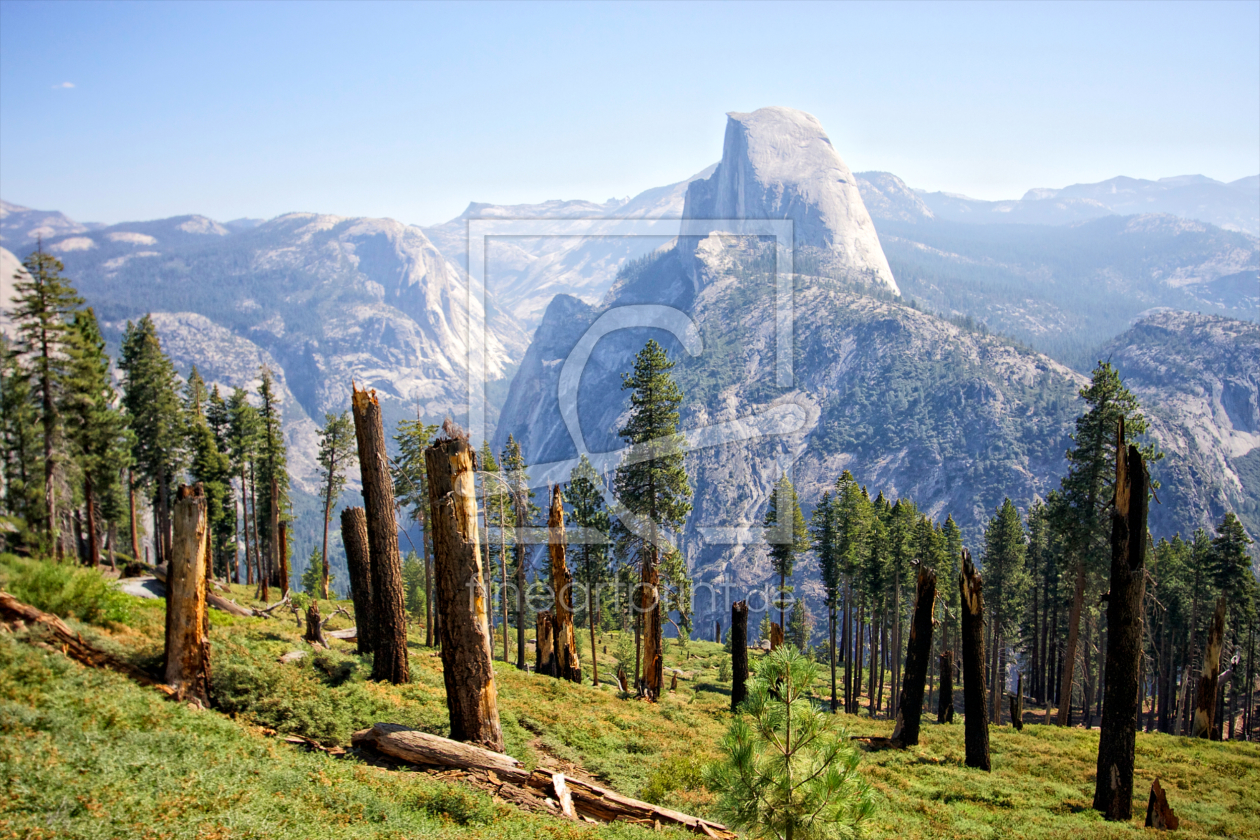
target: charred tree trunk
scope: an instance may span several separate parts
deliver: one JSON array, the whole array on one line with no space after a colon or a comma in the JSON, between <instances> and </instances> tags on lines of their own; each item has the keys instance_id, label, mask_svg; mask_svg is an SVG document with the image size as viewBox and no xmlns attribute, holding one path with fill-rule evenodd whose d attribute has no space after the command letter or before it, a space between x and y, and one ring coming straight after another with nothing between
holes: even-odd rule
<instances>
[{"instance_id":1,"label":"charred tree trunk","mask_svg":"<svg viewBox=\"0 0 1260 840\"><path fill-rule=\"evenodd\" d=\"M312 644L326 648L330 647L324 636L322 626L318 600L313 600L306 611L304 640Z\"/></svg>"},{"instance_id":2,"label":"charred tree trunk","mask_svg":"<svg viewBox=\"0 0 1260 840\"><path fill-rule=\"evenodd\" d=\"M580 663L577 650L572 603L572 575L567 566L566 557L566 540L563 513L563 498L559 485L553 487L548 520L549 532L549 553L551 577L554 594L554 637L556 664L556 677L580 684L582 679Z\"/></svg>"},{"instance_id":3,"label":"charred tree trunk","mask_svg":"<svg viewBox=\"0 0 1260 840\"><path fill-rule=\"evenodd\" d=\"M174 534L167 574L167 608L165 642L165 680L175 691L175 696L205 706L209 705L210 657L206 595L206 535L208 528L206 501L200 484L193 487L181 486L174 512Z\"/></svg>"},{"instance_id":4,"label":"charred tree trunk","mask_svg":"<svg viewBox=\"0 0 1260 840\"><path fill-rule=\"evenodd\" d=\"M535 646L536 650L535 673L555 677L557 673L555 649L554 624L550 611L542 610L536 613L536 633Z\"/></svg>"},{"instance_id":5,"label":"charred tree trunk","mask_svg":"<svg viewBox=\"0 0 1260 840\"><path fill-rule=\"evenodd\" d=\"M1128 821L1132 815L1132 803L1136 722L1139 698L1139 665L1143 653L1142 646L1147 534L1147 480L1143 458L1135 445L1125 447L1124 422L1118 423L1116 476L1112 520L1110 592L1107 609L1108 640L1105 667L1106 674L1093 807L1110 820Z\"/></svg>"},{"instance_id":6,"label":"charred tree trunk","mask_svg":"<svg viewBox=\"0 0 1260 840\"><path fill-rule=\"evenodd\" d=\"M1023 673L1021 670L1017 676L1017 686L1015 694L1011 695L1009 704L1012 724L1017 731L1022 731L1023 725Z\"/></svg>"},{"instance_id":7,"label":"charred tree trunk","mask_svg":"<svg viewBox=\"0 0 1260 840\"><path fill-rule=\"evenodd\" d=\"M366 516L364 509L360 507L349 507L341 512L341 529L343 544L345 549L350 580L351 593L355 614L358 654L371 654L374 650L374 630L377 623L373 620L370 557Z\"/></svg>"},{"instance_id":8,"label":"charred tree trunk","mask_svg":"<svg viewBox=\"0 0 1260 840\"><path fill-rule=\"evenodd\" d=\"M1072 604L1069 616L1069 630L1067 644L1062 660L1063 666L1057 722L1058 726L1067 726L1070 714L1074 671L1079 639L1080 618L1084 601L1085 573L1083 559L1078 557L1076 565L1075 585Z\"/></svg>"},{"instance_id":9,"label":"charred tree trunk","mask_svg":"<svg viewBox=\"0 0 1260 840\"><path fill-rule=\"evenodd\" d=\"M736 711L747 695L748 663L747 631L748 609L746 601L738 601L732 604L732 615L730 628L732 667L732 681L731 704L732 711Z\"/></svg>"},{"instance_id":10,"label":"charred tree trunk","mask_svg":"<svg viewBox=\"0 0 1260 840\"><path fill-rule=\"evenodd\" d=\"M952 722L954 714L953 695L953 679L954 655L952 650L946 650L940 656L940 670L941 676L938 697L938 703L937 720L938 724Z\"/></svg>"},{"instance_id":11,"label":"charred tree trunk","mask_svg":"<svg viewBox=\"0 0 1260 840\"><path fill-rule=\"evenodd\" d=\"M1191 736L1208 738L1212 732L1216 705L1216 697L1220 656L1223 642L1224 622L1227 603L1223 596L1218 601L1213 617L1204 651L1203 665L1199 682Z\"/></svg>"},{"instance_id":12,"label":"charred tree trunk","mask_svg":"<svg viewBox=\"0 0 1260 840\"><path fill-rule=\"evenodd\" d=\"M439 604L441 656L452 738L502 752L504 743L500 725L492 659L492 639L480 549L475 479L476 456L465 435L448 420L435 443L424 451L429 484L429 523L433 538L436 593Z\"/></svg>"},{"instance_id":13,"label":"charred tree trunk","mask_svg":"<svg viewBox=\"0 0 1260 840\"><path fill-rule=\"evenodd\" d=\"M374 630L374 657L372 679L397 684L408 683L410 678L406 642L405 603L398 548L393 487L389 471L380 407L374 390L360 390L354 387L352 402L367 524L373 604L372 615L376 623Z\"/></svg>"},{"instance_id":14,"label":"charred tree trunk","mask_svg":"<svg viewBox=\"0 0 1260 840\"><path fill-rule=\"evenodd\" d=\"M973 564L968 552L964 549L962 570L959 581L961 596L961 609L965 726L965 762L967 766L990 771L988 719L986 703L984 640L984 614L983 583Z\"/></svg>"},{"instance_id":15,"label":"charred tree trunk","mask_svg":"<svg viewBox=\"0 0 1260 840\"><path fill-rule=\"evenodd\" d=\"M896 723L891 738L907 746L918 745L926 676L932 649L933 610L936 594L936 572L921 565L918 572L916 584L916 602L907 647L906 662L896 714Z\"/></svg>"}]
</instances>

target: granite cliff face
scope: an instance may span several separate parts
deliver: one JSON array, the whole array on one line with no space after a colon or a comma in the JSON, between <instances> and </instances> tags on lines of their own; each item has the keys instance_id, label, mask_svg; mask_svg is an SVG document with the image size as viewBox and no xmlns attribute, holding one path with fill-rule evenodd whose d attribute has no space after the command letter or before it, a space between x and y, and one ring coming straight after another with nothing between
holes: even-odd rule
<instances>
[{"instance_id":1,"label":"granite cliff face","mask_svg":"<svg viewBox=\"0 0 1260 840\"><path fill-rule=\"evenodd\" d=\"M682 217L693 222L684 230L700 234L703 220L754 220L791 219L797 258L814 257L834 272L882 286L896 294L898 290L856 180L831 143L818 120L807 113L783 107L766 107L751 113L729 113L721 162L710 177L689 184ZM694 280L696 267L686 263L693 250L684 236L681 255Z\"/></svg>"}]
</instances>

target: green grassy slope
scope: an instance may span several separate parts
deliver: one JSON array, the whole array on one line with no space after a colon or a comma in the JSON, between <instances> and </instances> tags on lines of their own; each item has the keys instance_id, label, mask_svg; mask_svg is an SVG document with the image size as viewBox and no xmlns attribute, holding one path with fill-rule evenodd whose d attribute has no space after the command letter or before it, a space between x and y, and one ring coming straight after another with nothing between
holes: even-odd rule
<instances>
[{"instance_id":1,"label":"green grassy slope","mask_svg":"<svg viewBox=\"0 0 1260 840\"><path fill-rule=\"evenodd\" d=\"M433 650L411 642L412 684L396 688L366 682L370 667L344 643L286 666L275 661L286 651L306 649L293 615L241 620L212 611L213 681L218 712L195 711L112 673L85 669L12 633L0 632L0 838L162 838L523 837L646 838L650 834L630 826L584 826L517 811L480 793L417 773L392 771L292 747L270 732L302 734L328 744L348 744L350 732L376 721L393 721L444 735L446 721L440 663ZM713 799L701 779L729 719L729 686L717 678L723 650L714 643L692 642L686 651L670 642L666 665L683 671L677 690L655 705L619 698L614 688L571 685L496 663L501 713L509 752L530 765L545 761L677 809L707 815ZM993 773L986 774L963 768L962 726L925 724L920 748L864 755L862 768L877 792L878 809L867 830L870 837L1141 837L1141 815L1128 825L1105 824L1090 808L1098 732L1027 725L1021 734L1006 726L992 729ZM1159 775L1182 822L1181 837L1260 837L1260 748L1253 744L1210 743L1159 735L1138 735L1136 812L1143 816L1150 780ZM152 666L161 655L162 602L133 599L123 624L73 626L142 665ZM892 722L845 716L844 723L854 735L890 735ZM613 674L615 637L607 633L600 639L600 674ZM0 560L0 583L11 589L16 566Z\"/></svg>"}]
</instances>

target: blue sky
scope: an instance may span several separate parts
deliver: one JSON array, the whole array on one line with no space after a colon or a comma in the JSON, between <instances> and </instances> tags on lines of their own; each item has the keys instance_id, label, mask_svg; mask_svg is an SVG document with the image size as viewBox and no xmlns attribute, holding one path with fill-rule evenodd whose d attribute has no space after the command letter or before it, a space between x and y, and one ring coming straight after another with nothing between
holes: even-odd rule
<instances>
[{"instance_id":1,"label":"blue sky","mask_svg":"<svg viewBox=\"0 0 1260 840\"><path fill-rule=\"evenodd\" d=\"M198 212L221 220L302 210L388 217L425 225L455 217L471 200L501 203L622 196L685 178L719 158L726 112L783 104L816 114L851 169L892 171L913 186L1010 199L1033 187L1058 187L1123 175L1151 178L1196 172L1226 181L1260 172L1260 2L1198 3L761 4L657 3L639 4L31 3L0 1L0 196L11 202L65 212L74 219L112 222Z\"/></svg>"}]
</instances>

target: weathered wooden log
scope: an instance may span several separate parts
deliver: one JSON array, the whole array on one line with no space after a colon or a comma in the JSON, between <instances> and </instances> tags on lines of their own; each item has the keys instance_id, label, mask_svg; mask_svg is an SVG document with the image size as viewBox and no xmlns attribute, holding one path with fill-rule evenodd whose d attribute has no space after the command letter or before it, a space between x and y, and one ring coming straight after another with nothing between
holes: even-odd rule
<instances>
[{"instance_id":1,"label":"weathered wooden log","mask_svg":"<svg viewBox=\"0 0 1260 840\"><path fill-rule=\"evenodd\" d=\"M1205 649L1191 733L1192 737L1208 738L1213 729L1213 722L1216 710L1216 697L1221 653L1223 642L1225 613L1227 605L1225 597L1221 597L1216 606Z\"/></svg>"},{"instance_id":2,"label":"weathered wooden log","mask_svg":"<svg viewBox=\"0 0 1260 840\"><path fill-rule=\"evenodd\" d=\"M374 631L375 623L372 616L372 596L366 513L362 507L348 507L341 512L341 532L348 565L352 600L354 607L357 633L357 649L359 654L371 654L374 648Z\"/></svg>"},{"instance_id":3,"label":"weathered wooden log","mask_svg":"<svg viewBox=\"0 0 1260 840\"><path fill-rule=\"evenodd\" d=\"M393 486L389 468L380 406L374 390L360 390L353 385L352 404L365 506L371 578L373 631L373 680L402 684L410 681L406 640L405 602L398 546L398 532L395 515Z\"/></svg>"},{"instance_id":4,"label":"weathered wooden log","mask_svg":"<svg viewBox=\"0 0 1260 840\"><path fill-rule=\"evenodd\" d=\"M989 737L984 658L984 616L983 581L972 562L969 552L964 549L962 556L962 569L959 580L961 599L961 634L962 638L965 727L965 765L990 771Z\"/></svg>"},{"instance_id":5,"label":"weathered wooden log","mask_svg":"<svg viewBox=\"0 0 1260 840\"><path fill-rule=\"evenodd\" d=\"M906 746L918 745L926 679L931 653L933 621L933 610L936 594L936 572L920 564L916 584L916 601L907 648L904 675L892 739L897 740Z\"/></svg>"},{"instance_id":6,"label":"weathered wooden log","mask_svg":"<svg viewBox=\"0 0 1260 840\"><path fill-rule=\"evenodd\" d=\"M940 671L941 677L938 697L937 724L952 723L954 714L953 693L953 682L954 654L952 650L946 650L940 656Z\"/></svg>"},{"instance_id":7,"label":"weathered wooden log","mask_svg":"<svg viewBox=\"0 0 1260 840\"><path fill-rule=\"evenodd\" d=\"M731 635L732 679L731 705L732 711L737 711L739 706L747 698L748 662L747 635L748 607L746 601L738 601L732 604Z\"/></svg>"},{"instance_id":8,"label":"weathered wooden log","mask_svg":"<svg viewBox=\"0 0 1260 840\"><path fill-rule=\"evenodd\" d=\"M1147 537L1147 477L1142 455L1134 444L1126 446L1123 417L1117 425L1115 489L1112 510L1110 590L1107 609L1107 645L1104 690L1093 807L1111 821L1128 821L1132 815L1133 782L1136 724L1139 700L1139 667L1143 652L1143 626Z\"/></svg>"},{"instance_id":9,"label":"weathered wooden log","mask_svg":"<svg viewBox=\"0 0 1260 840\"><path fill-rule=\"evenodd\" d=\"M554 645L554 624L550 611L542 610L536 614L535 663L535 673L553 677L556 676L556 659Z\"/></svg>"},{"instance_id":10,"label":"weathered wooden log","mask_svg":"<svg viewBox=\"0 0 1260 840\"><path fill-rule=\"evenodd\" d=\"M655 702L659 697L663 687L663 639L661 606L659 588L658 549L654 543L644 554L640 594L643 612L642 657L643 668L640 691L648 700ZM654 525L652 531L654 537L657 531Z\"/></svg>"},{"instance_id":11,"label":"weathered wooden log","mask_svg":"<svg viewBox=\"0 0 1260 840\"><path fill-rule=\"evenodd\" d=\"M784 633L782 627L776 622L772 622L770 628L770 650L773 651L784 644Z\"/></svg>"},{"instance_id":12,"label":"weathered wooden log","mask_svg":"<svg viewBox=\"0 0 1260 840\"><path fill-rule=\"evenodd\" d=\"M1178 830L1180 821L1168 803L1165 792L1157 779L1152 781L1145 822L1145 827L1154 828L1158 830Z\"/></svg>"},{"instance_id":13,"label":"weathered wooden log","mask_svg":"<svg viewBox=\"0 0 1260 840\"><path fill-rule=\"evenodd\" d=\"M207 564L206 543L208 520L202 486L198 484L192 487L185 485L179 488L173 512L173 538L168 573L165 634L165 681L175 690L175 697L209 707L210 657L205 577Z\"/></svg>"},{"instance_id":14,"label":"weathered wooden log","mask_svg":"<svg viewBox=\"0 0 1260 840\"><path fill-rule=\"evenodd\" d=\"M437 628L452 738L501 752L505 747L498 714L488 602L479 541L477 501L475 483L476 455L465 435L448 419L434 444L424 451L429 491L429 523L433 538L435 593L440 619Z\"/></svg>"},{"instance_id":15,"label":"weathered wooden log","mask_svg":"<svg viewBox=\"0 0 1260 840\"><path fill-rule=\"evenodd\" d=\"M348 629L328 631L326 635L330 638L334 638L344 641L358 641L357 627L346 628Z\"/></svg>"},{"instance_id":16,"label":"weathered wooden log","mask_svg":"<svg viewBox=\"0 0 1260 840\"><path fill-rule=\"evenodd\" d=\"M320 613L318 600L312 600L305 613L306 627L303 639L312 644L327 648L331 647L324 636Z\"/></svg>"},{"instance_id":17,"label":"weathered wooden log","mask_svg":"<svg viewBox=\"0 0 1260 840\"><path fill-rule=\"evenodd\" d=\"M77 662L88 667L108 669L124 675L142 685L156 688L169 696L174 696L174 690L142 669L116 657L84 640L82 636L72 630L57 616L40 610L22 602L6 591L0 590L0 620L14 627L38 628L40 634L45 633L51 638L52 648Z\"/></svg>"},{"instance_id":18,"label":"weathered wooden log","mask_svg":"<svg viewBox=\"0 0 1260 840\"><path fill-rule=\"evenodd\" d=\"M556 794L555 778L559 771L541 767L532 772L525 770L515 758L393 724L377 723L370 729L354 733L352 743L358 748L368 747L398 760L414 764L487 772L494 779L510 785ZM735 840L736 835L723 825L624 796L600 786L565 775L563 782L576 815L603 822L627 821L648 827L667 826L683 828L704 836ZM560 811L564 805L558 804L556 810Z\"/></svg>"},{"instance_id":19,"label":"weathered wooden log","mask_svg":"<svg viewBox=\"0 0 1260 840\"><path fill-rule=\"evenodd\" d=\"M563 497L559 485L553 487L548 522L549 529L548 546L552 584L554 593L554 611L552 617L554 625L555 677L578 683L582 682L582 673L576 643L572 603L573 578L566 561L566 539L563 512Z\"/></svg>"}]
</instances>

